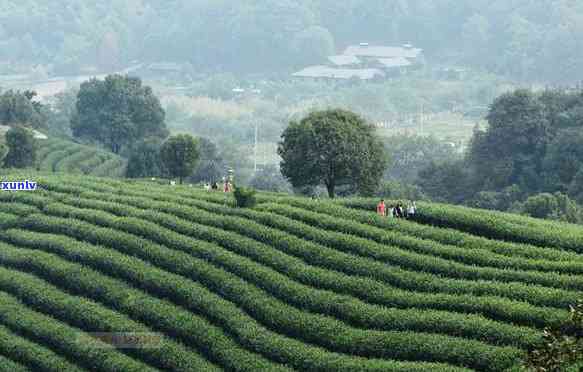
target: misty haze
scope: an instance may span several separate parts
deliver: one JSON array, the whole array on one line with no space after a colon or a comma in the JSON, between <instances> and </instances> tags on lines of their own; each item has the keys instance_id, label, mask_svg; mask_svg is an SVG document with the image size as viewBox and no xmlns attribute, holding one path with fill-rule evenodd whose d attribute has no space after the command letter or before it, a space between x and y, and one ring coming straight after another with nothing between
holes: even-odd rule
<instances>
[{"instance_id":1,"label":"misty haze","mask_svg":"<svg viewBox=\"0 0 583 372\"><path fill-rule=\"evenodd\" d=\"M583 2L566 0L107 0L0 0L0 371L507 371L583 371Z\"/></svg>"}]
</instances>

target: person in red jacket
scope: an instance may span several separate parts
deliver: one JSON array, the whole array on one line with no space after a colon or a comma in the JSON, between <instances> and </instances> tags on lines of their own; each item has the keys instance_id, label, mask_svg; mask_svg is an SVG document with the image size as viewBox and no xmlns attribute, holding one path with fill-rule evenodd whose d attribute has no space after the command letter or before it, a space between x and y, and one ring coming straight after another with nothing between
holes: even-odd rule
<instances>
[{"instance_id":1,"label":"person in red jacket","mask_svg":"<svg viewBox=\"0 0 583 372\"><path fill-rule=\"evenodd\" d=\"M385 216L386 206L384 200L381 200L379 204L377 206L377 214L380 216Z\"/></svg>"}]
</instances>

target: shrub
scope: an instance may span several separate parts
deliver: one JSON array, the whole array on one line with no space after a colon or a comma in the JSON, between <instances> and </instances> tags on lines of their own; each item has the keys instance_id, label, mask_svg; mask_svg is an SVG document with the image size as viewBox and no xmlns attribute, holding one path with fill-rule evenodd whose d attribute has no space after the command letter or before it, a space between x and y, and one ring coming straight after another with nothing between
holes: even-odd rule
<instances>
[{"instance_id":1,"label":"shrub","mask_svg":"<svg viewBox=\"0 0 583 372\"><path fill-rule=\"evenodd\" d=\"M563 371L572 366L579 365L583 362L583 301L579 301L577 305L571 307L571 319L562 326L554 329L550 328L545 330L544 335L544 340L541 344L541 347L530 352L527 363L528 367L540 372L549 371Z\"/></svg>"},{"instance_id":2,"label":"shrub","mask_svg":"<svg viewBox=\"0 0 583 372\"><path fill-rule=\"evenodd\" d=\"M256 195L256 191L252 188L241 187L237 186L235 189L234 194L236 201L237 207L242 208L253 208L257 203Z\"/></svg>"}]
</instances>

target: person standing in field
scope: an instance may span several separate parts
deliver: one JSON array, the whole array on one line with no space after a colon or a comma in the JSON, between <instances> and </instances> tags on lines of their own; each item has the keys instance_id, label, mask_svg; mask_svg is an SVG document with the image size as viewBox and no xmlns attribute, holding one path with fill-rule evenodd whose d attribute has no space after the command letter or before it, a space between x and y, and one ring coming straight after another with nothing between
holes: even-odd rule
<instances>
[{"instance_id":1,"label":"person standing in field","mask_svg":"<svg viewBox=\"0 0 583 372\"><path fill-rule=\"evenodd\" d=\"M388 209L386 215L390 218L394 218L394 206L391 204Z\"/></svg>"},{"instance_id":2,"label":"person standing in field","mask_svg":"<svg viewBox=\"0 0 583 372\"><path fill-rule=\"evenodd\" d=\"M409 207L408 211L408 215L410 218L414 217L414 216L416 212L416 204L414 200L411 205Z\"/></svg>"},{"instance_id":3,"label":"person standing in field","mask_svg":"<svg viewBox=\"0 0 583 372\"><path fill-rule=\"evenodd\" d=\"M385 203L383 198L377 206L377 214L384 217L385 215L386 208Z\"/></svg>"}]
</instances>

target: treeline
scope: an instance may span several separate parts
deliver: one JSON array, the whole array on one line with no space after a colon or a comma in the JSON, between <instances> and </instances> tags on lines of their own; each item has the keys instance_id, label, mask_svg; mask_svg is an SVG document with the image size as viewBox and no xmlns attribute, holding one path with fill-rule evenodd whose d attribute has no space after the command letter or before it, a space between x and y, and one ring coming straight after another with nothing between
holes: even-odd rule
<instances>
[{"instance_id":1,"label":"treeline","mask_svg":"<svg viewBox=\"0 0 583 372\"><path fill-rule=\"evenodd\" d=\"M583 169L583 91L572 92L553 90L536 93L526 90L518 90L501 96L494 101L487 116L489 126L485 131L475 130L470 147L464 158L432 162L419 171L416 182L422 191L435 200L453 203L461 203L480 208L520 212L536 217L560 219L579 223L583 222Z\"/></svg>"},{"instance_id":2,"label":"treeline","mask_svg":"<svg viewBox=\"0 0 583 372\"><path fill-rule=\"evenodd\" d=\"M54 73L76 73L85 65L94 65L103 71L112 71L133 61L172 61L189 63L198 71L267 72L284 72L308 63L315 63L350 44L365 41L373 43L399 44L409 42L425 49L430 57L438 61L468 65L521 79L569 83L583 72L583 62L576 53L583 44L580 26L583 22L583 3L566 0L533 1L439 0L348 0L340 2L331 0L248 0L240 1L134 0L128 1L108 0L92 4L79 0L47 0L40 7L35 0L5 0L0 5L0 61L12 61L15 69L24 61L35 65L40 75Z\"/></svg>"}]
</instances>

